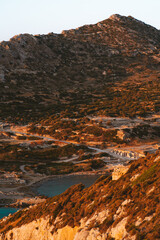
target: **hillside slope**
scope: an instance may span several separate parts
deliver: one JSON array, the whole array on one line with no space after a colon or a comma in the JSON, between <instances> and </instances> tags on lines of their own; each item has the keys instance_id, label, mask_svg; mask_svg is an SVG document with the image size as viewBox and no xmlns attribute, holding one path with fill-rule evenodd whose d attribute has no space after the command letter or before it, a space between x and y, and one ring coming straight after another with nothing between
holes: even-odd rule
<instances>
[{"instance_id":1,"label":"hillside slope","mask_svg":"<svg viewBox=\"0 0 160 240\"><path fill-rule=\"evenodd\" d=\"M0 99L1 119L5 119L13 121L30 121L40 117L44 114L49 115L60 112L70 106L74 107L73 111L75 115L90 102L92 111L95 112L102 110L104 114L111 115L120 115L129 116L140 115L158 111L160 102L158 88L159 90L160 66L160 56L159 52L160 42L160 31L131 17L126 17L118 15L113 15L108 19L94 25L86 25L74 30L64 31L60 34L37 35L21 34L10 39L10 41L0 43ZM133 105L131 112L124 102L121 106L120 99L125 95L130 106ZM142 95L147 92L150 98ZM115 100L120 106L114 106ZM134 95L134 97L129 96Z\"/></svg>"},{"instance_id":2,"label":"hillside slope","mask_svg":"<svg viewBox=\"0 0 160 240\"><path fill-rule=\"evenodd\" d=\"M148 156L132 163L127 173L118 180L114 181L109 177L103 176L90 187L84 190L82 184L76 185L70 188L60 195L46 200L45 202L31 208L20 211L9 217L5 220L2 220L0 224L0 239L29 240L38 238L41 239L71 239L79 240L86 239L113 239L117 240L126 239L124 240L133 239L160 239L160 183L159 179L160 175L160 153Z\"/></svg>"},{"instance_id":3,"label":"hillside slope","mask_svg":"<svg viewBox=\"0 0 160 240\"><path fill-rule=\"evenodd\" d=\"M86 190L82 184L73 186L60 195L46 200L42 203L20 211L0 221L0 240L52 240L105 240L156 240L160 239L160 152L150 155L145 150L155 151L159 149L160 75L160 31L130 16L126 17L115 14L105 20L93 25L88 25L75 29L64 31L60 34L37 35L21 34L12 38L7 42L0 42L0 126L2 131L1 136L1 163L3 171L19 171L23 169L22 175L31 170L35 173L50 174L69 173L75 170L94 170L94 167L101 167L105 165L103 161L98 161L105 156L113 161L106 153L104 148L114 155L117 151L116 157L118 164L120 155L139 156L139 150L143 150L147 156L132 162L126 174L117 180L112 180L111 176L103 176ZM58 164L53 162L73 157L75 153L78 160L85 162L82 169L81 162L77 169L73 163ZM55 138L62 143L68 143L68 146L54 145ZM91 156L89 149L96 150L96 156ZM89 147L92 142L95 147L98 143L99 148ZM138 150L138 155L135 154L135 145ZM17 127L21 124L22 133ZM79 143L86 144L87 148ZM127 158L128 161L134 158Z\"/></svg>"}]
</instances>

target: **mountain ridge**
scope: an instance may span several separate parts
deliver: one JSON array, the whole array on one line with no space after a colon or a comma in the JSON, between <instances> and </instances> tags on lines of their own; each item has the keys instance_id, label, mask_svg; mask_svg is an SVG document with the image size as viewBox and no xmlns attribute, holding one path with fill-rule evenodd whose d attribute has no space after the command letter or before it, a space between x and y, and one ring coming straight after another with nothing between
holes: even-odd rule
<instances>
[{"instance_id":1,"label":"mountain ridge","mask_svg":"<svg viewBox=\"0 0 160 240\"><path fill-rule=\"evenodd\" d=\"M121 88L122 84L132 84L133 81L140 85L142 77L144 83L155 78L159 78L159 64L160 60L159 47L160 32L154 28L131 18L121 17L125 22L116 20L117 16L103 21L97 24L84 26L80 28L82 33L74 33L78 30L70 30L62 34L34 35L24 34L13 37L9 42L2 42L0 45L0 105L5 118L15 121L14 117L11 113L14 111L19 119L23 118L27 119L28 115L30 120L41 116L37 113L48 111L48 108L60 108L67 103L73 105L72 100L78 102L73 96L75 92L81 99L92 99L96 102L95 93L101 95L104 90ZM107 23L102 30L98 25L104 22Z\"/></svg>"},{"instance_id":2,"label":"mountain ridge","mask_svg":"<svg viewBox=\"0 0 160 240\"><path fill-rule=\"evenodd\" d=\"M106 30L107 34L109 34L111 30L112 34L113 34L114 31L120 31L120 30L124 31L124 26L127 30L128 27L129 34L132 34L137 32L143 39L143 34L146 35L146 34L151 38L150 40L152 44L155 40L155 37L157 40L157 45L159 45L159 43L160 31L150 25L146 24L143 22L136 19L131 16L126 17L118 14L113 14L115 15L111 15L108 19L98 22L97 24L85 25L76 29L66 30L68 31L62 31L62 34L69 37L69 35L75 33L76 37L79 34L85 34L85 29L88 30L88 28L92 28L92 32L93 31L92 34L96 34L93 30L98 30L97 31L98 35L99 34L104 31L105 32ZM105 40L108 40L104 38L105 39L98 39L98 41L102 41L105 45ZM127 33L127 32L123 32L125 36ZM121 48L121 46L120 45L116 46ZM154 36L154 41L153 38L153 34ZM86 34L87 36L87 32L86 30ZM122 41L121 44L123 45ZM114 26L112 25L113 23L114 25ZM111 29L110 29L110 25L111 27ZM97 29L94 28L98 27L97 28ZM121 28L121 29L119 28L120 26ZM104 34L103 37L105 37Z\"/></svg>"}]
</instances>

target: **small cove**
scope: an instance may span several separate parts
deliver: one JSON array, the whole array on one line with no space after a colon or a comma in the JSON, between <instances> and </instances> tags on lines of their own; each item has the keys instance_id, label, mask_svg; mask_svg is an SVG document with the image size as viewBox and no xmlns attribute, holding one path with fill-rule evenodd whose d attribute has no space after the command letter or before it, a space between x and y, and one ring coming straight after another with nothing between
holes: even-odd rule
<instances>
[{"instance_id":1,"label":"small cove","mask_svg":"<svg viewBox=\"0 0 160 240\"><path fill-rule=\"evenodd\" d=\"M47 196L48 197L52 197L60 194L73 185L81 183L85 185L85 187L89 187L90 186L101 176L99 175L67 175L69 176L56 177L50 180L45 181L37 186L35 189L38 194Z\"/></svg>"},{"instance_id":2,"label":"small cove","mask_svg":"<svg viewBox=\"0 0 160 240\"><path fill-rule=\"evenodd\" d=\"M40 195L44 195L48 197L52 197L58 195L62 193L67 189L73 185L81 183L85 185L85 187L88 187L92 185L101 175L96 175L98 174L94 175L73 175L61 176L57 176L51 179L44 181L38 183L33 186L33 191L39 194ZM3 207L1 208L0 209L0 219L2 219L4 217L14 213L18 211L20 209L15 208Z\"/></svg>"}]
</instances>

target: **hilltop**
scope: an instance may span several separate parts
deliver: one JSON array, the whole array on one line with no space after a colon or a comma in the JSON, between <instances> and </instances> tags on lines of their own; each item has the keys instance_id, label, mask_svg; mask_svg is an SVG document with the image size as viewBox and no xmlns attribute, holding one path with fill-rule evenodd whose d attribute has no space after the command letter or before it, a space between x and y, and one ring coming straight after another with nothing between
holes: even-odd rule
<instances>
[{"instance_id":1,"label":"hilltop","mask_svg":"<svg viewBox=\"0 0 160 240\"><path fill-rule=\"evenodd\" d=\"M81 111L85 115L91 112L98 113L109 116L128 116L130 117L148 114L159 111L159 69L160 57L159 53L160 41L160 31L146 24L131 17L126 17L118 15L113 15L108 19L93 25L86 25L74 30L64 31L60 34L51 33L47 35L39 35L21 34L10 39L10 41L0 43L0 99L1 119L16 122L30 122L40 118L44 115L48 116L59 113L70 108L70 105L74 117L81 115Z\"/></svg>"}]
</instances>

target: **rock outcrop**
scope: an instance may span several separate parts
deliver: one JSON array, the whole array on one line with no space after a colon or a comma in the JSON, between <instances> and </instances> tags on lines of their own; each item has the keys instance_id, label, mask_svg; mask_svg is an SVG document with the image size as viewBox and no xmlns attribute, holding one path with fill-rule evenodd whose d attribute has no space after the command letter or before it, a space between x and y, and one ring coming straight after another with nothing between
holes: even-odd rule
<instances>
[{"instance_id":1,"label":"rock outcrop","mask_svg":"<svg viewBox=\"0 0 160 240\"><path fill-rule=\"evenodd\" d=\"M112 173L112 180L117 180L127 172L129 168L129 166L125 166L119 165L121 166L117 166L115 167L113 172Z\"/></svg>"}]
</instances>

